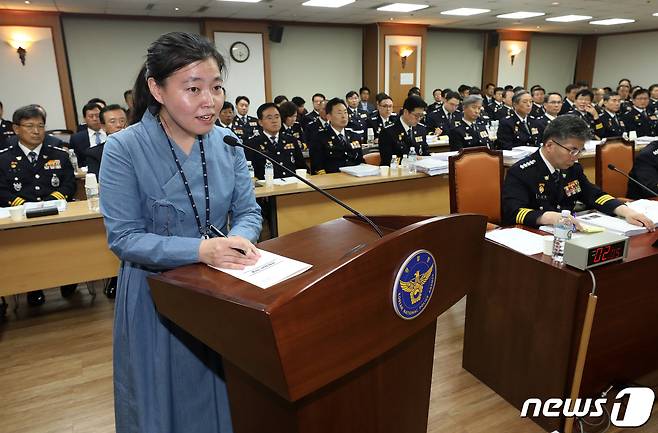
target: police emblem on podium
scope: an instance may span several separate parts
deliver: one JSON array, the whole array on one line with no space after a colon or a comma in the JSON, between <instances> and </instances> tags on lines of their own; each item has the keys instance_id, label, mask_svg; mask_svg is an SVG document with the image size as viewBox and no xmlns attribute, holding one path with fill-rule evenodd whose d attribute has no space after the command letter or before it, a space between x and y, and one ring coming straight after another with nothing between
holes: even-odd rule
<instances>
[{"instance_id":1,"label":"police emblem on podium","mask_svg":"<svg viewBox=\"0 0 658 433\"><path fill-rule=\"evenodd\" d=\"M409 255L400 268L397 274L393 289L392 298L394 309L397 315L403 319L408 320L414 319L420 315L428 305L434 290L436 279L436 263L432 254L426 250L417 250L413 254Z\"/></svg>"}]
</instances>

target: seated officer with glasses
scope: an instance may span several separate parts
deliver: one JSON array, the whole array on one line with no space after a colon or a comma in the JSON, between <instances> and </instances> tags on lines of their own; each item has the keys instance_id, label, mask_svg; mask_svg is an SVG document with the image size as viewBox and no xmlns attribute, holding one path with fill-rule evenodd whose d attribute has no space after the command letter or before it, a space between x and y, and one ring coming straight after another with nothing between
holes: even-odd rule
<instances>
[{"instance_id":1,"label":"seated officer with glasses","mask_svg":"<svg viewBox=\"0 0 658 433\"><path fill-rule=\"evenodd\" d=\"M653 225L650 219L626 206L620 201L602 191L595 185L589 182L577 160L583 150L585 141L589 139L589 126L581 119L574 116L559 116L548 125L544 133L543 145L537 152L521 160L508 170L502 191L503 225L521 224L534 227L556 224L563 209L573 210L577 202L581 202L588 208L593 208L609 215L617 215L625 218L629 223L640 226L644 225L653 231ZM573 219L576 228L581 226Z\"/></svg>"},{"instance_id":2,"label":"seated officer with glasses","mask_svg":"<svg viewBox=\"0 0 658 433\"><path fill-rule=\"evenodd\" d=\"M17 143L0 151L0 206L18 206L28 202L36 202L60 199L67 200L73 197L76 189L75 175L67 153L64 149L44 143L45 136L45 115L37 106L26 106L16 110L13 115L13 129L17 137ZM40 290L28 293L28 303L33 306L42 305L45 301L44 293ZM75 284L62 287L62 295L67 297L75 293Z\"/></svg>"},{"instance_id":3,"label":"seated officer with glasses","mask_svg":"<svg viewBox=\"0 0 658 433\"><path fill-rule=\"evenodd\" d=\"M411 95L404 101L403 108L401 115L396 119L394 123L384 127L380 133L379 142L379 149L381 157L381 161L380 165L388 166L394 156L400 158L404 155L409 153L409 149L413 147L418 156L426 156L430 154L426 139L427 131L425 125L419 122L424 116L427 105L421 97L415 95Z\"/></svg>"}]
</instances>

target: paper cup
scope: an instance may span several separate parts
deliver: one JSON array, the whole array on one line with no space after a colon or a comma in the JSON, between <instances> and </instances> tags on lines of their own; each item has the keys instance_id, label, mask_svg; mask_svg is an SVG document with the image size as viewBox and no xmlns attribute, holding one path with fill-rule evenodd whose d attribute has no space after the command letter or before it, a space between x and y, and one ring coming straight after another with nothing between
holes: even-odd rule
<instances>
[{"instance_id":1,"label":"paper cup","mask_svg":"<svg viewBox=\"0 0 658 433\"><path fill-rule=\"evenodd\" d=\"M553 245L554 237L553 235L545 235L547 236L543 236L543 254L550 256L552 256Z\"/></svg>"},{"instance_id":2,"label":"paper cup","mask_svg":"<svg viewBox=\"0 0 658 433\"><path fill-rule=\"evenodd\" d=\"M637 138L637 132L635 131L630 131L628 134L628 139L631 141L635 141Z\"/></svg>"},{"instance_id":3,"label":"paper cup","mask_svg":"<svg viewBox=\"0 0 658 433\"><path fill-rule=\"evenodd\" d=\"M8 209L12 221L20 221L24 219L25 217L24 208L23 204L19 206L9 207Z\"/></svg>"},{"instance_id":4,"label":"paper cup","mask_svg":"<svg viewBox=\"0 0 658 433\"><path fill-rule=\"evenodd\" d=\"M297 175L303 178L306 178L307 176L307 169L296 169L295 172Z\"/></svg>"},{"instance_id":5,"label":"paper cup","mask_svg":"<svg viewBox=\"0 0 658 433\"><path fill-rule=\"evenodd\" d=\"M380 171L380 176L388 176L389 174L389 166L381 166L379 167Z\"/></svg>"}]
</instances>

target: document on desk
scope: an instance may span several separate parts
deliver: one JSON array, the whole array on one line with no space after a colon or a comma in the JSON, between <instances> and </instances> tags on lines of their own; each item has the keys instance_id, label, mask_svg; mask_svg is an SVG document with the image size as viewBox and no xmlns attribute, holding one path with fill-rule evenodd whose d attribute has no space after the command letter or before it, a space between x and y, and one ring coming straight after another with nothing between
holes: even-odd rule
<instances>
[{"instance_id":1,"label":"document on desk","mask_svg":"<svg viewBox=\"0 0 658 433\"><path fill-rule=\"evenodd\" d=\"M626 203L627 206L636 211L644 214L656 224L658 225L658 202L656 201L644 199L640 199L635 201Z\"/></svg>"},{"instance_id":2,"label":"document on desk","mask_svg":"<svg viewBox=\"0 0 658 433\"><path fill-rule=\"evenodd\" d=\"M592 211L587 213L577 215L576 219L582 223L602 227L609 231L626 236L633 236L647 232L646 228L642 226L635 226L618 217L609 216L598 211Z\"/></svg>"},{"instance_id":3,"label":"document on desk","mask_svg":"<svg viewBox=\"0 0 658 433\"><path fill-rule=\"evenodd\" d=\"M261 256L255 265L246 267L242 270L235 270L215 267L211 267L254 285L259 287L265 289L298 275L304 272L312 267L312 265L259 249Z\"/></svg>"},{"instance_id":4,"label":"document on desk","mask_svg":"<svg viewBox=\"0 0 658 433\"><path fill-rule=\"evenodd\" d=\"M518 228L508 228L506 229L499 229L490 231L485 234L486 238L523 254L530 255L539 254L543 252L543 236Z\"/></svg>"}]
</instances>

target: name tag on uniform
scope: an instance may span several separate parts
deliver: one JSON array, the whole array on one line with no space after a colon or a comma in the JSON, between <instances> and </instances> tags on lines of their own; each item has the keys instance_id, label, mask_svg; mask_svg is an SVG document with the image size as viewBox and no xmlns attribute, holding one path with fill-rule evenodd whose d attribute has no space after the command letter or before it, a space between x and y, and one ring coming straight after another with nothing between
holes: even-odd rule
<instances>
[{"instance_id":1,"label":"name tag on uniform","mask_svg":"<svg viewBox=\"0 0 658 433\"><path fill-rule=\"evenodd\" d=\"M489 137L487 131L480 131L480 134L481 138L487 138Z\"/></svg>"},{"instance_id":2,"label":"name tag on uniform","mask_svg":"<svg viewBox=\"0 0 658 433\"><path fill-rule=\"evenodd\" d=\"M367 114L362 113L362 114L359 116L363 119L368 117Z\"/></svg>"},{"instance_id":3,"label":"name tag on uniform","mask_svg":"<svg viewBox=\"0 0 658 433\"><path fill-rule=\"evenodd\" d=\"M62 168L61 163L59 159L55 160L48 160L44 165L44 169L49 170L57 169L61 169Z\"/></svg>"},{"instance_id":4,"label":"name tag on uniform","mask_svg":"<svg viewBox=\"0 0 658 433\"><path fill-rule=\"evenodd\" d=\"M423 138L419 136L417 137L415 137L415 141L418 142L422 142L423 140Z\"/></svg>"},{"instance_id":5,"label":"name tag on uniform","mask_svg":"<svg viewBox=\"0 0 658 433\"><path fill-rule=\"evenodd\" d=\"M536 128L531 128L531 134L534 135L538 134L538 129Z\"/></svg>"},{"instance_id":6,"label":"name tag on uniform","mask_svg":"<svg viewBox=\"0 0 658 433\"><path fill-rule=\"evenodd\" d=\"M252 121L250 123L249 121L249 126L255 127L258 126L257 123L258 122Z\"/></svg>"}]
</instances>

